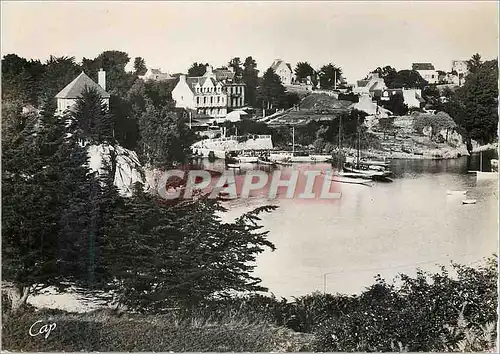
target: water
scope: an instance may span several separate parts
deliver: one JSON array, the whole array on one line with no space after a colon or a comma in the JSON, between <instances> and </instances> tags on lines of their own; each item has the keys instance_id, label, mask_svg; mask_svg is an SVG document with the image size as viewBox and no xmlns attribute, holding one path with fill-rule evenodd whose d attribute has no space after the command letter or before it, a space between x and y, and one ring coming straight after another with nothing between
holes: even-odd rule
<instances>
[{"instance_id":1,"label":"water","mask_svg":"<svg viewBox=\"0 0 500 354\"><path fill-rule=\"evenodd\" d=\"M415 274L416 268L432 271L437 269L436 264L447 264L451 261L469 265L479 264L480 259L493 255L498 248L497 237L497 224L498 208L497 181L476 182L476 176L466 171L479 169L479 156L474 156L451 160L394 160L391 167L395 174L393 183L376 183L373 187L345 184L339 184L342 195L342 199L321 204L299 203L295 200L276 200L272 202L280 207L271 213L262 215L262 224L269 233L268 237L276 246L276 252L266 251L258 257L255 274L262 279L262 284L278 297L298 296L317 291L356 293L373 283L374 275L379 274L388 279L394 278L398 273ZM271 203L261 197L248 200L237 200L225 203L229 210L223 218L229 220L258 206ZM462 205L463 195L447 195L447 190L467 190L467 198L477 199L477 205ZM484 152L483 157L483 170L489 170L490 159L495 156L495 152ZM223 168L223 164L219 161L206 166L215 169Z\"/></svg>"}]
</instances>

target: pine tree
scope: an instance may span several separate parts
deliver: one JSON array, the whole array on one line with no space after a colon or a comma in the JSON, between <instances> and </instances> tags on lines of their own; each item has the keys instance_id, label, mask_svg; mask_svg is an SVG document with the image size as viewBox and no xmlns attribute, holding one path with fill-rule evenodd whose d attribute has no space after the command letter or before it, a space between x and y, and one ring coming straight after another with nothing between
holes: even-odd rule
<instances>
[{"instance_id":1,"label":"pine tree","mask_svg":"<svg viewBox=\"0 0 500 354\"><path fill-rule=\"evenodd\" d=\"M73 110L73 115L78 127L81 132L83 138L89 139L93 142L99 144L113 141L113 131L114 127L113 118L108 112L108 108L102 99L98 91L93 88L85 88L80 98L76 100Z\"/></svg>"}]
</instances>

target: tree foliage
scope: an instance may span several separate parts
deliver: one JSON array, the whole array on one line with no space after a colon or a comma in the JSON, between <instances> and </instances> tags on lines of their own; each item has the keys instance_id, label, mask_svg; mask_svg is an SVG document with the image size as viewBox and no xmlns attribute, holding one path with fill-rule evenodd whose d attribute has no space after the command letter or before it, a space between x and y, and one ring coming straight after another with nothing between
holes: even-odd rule
<instances>
[{"instance_id":1,"label":"tree foliage","mask_svg":"<svg viewBox=\"0 0 500 354\"><path fill-rule=\"evenodd\" d=\"M390 95L389 100L384 101L380 101L383 107L387 109L393 113L395 115L406 115L408 111L408 107L407 106L404 102L404 98L403 94L399 93L395 93L397 94Z\"/></svg>"},{"instance_id":2,"label":"tree foliage","mask_svg":"<svg viewBox=\"0 0 500 354\"><path fill-rule=\"evenodd\" d=\"M257 64L255 60L250 56L246 58L244 64L243 62L242 81L246 84L245 93L245 98L249 106L256 107L256 92L258 84L258 75Z\"/></svg>"},{"instance_id":3,"label":"tree foliage","mask_svg":"<svg viewBox=\"0 0 500 354\"><path fill-rule=\"evenodd\" d=\"M343 76L342 69L338 67L331 63L322 66L318 73L319 78L319 82L322 89L332 89L337 86L343 82Z\"/></svg>"},{"instance_id":4,"label":"tree foliage","mask_svg":"<svg viewBox=\"0 0 500 354\"><path fill-rule=\"evenodd\" d=\"M403 70L399 71L394 75L394 79L391 81L388 80L386 84L389 88L404 88L408 89L413 88L418 88L423 89L427 85L427 81L424 80L417 71L413 70Z\"/></svg>"},{"instance_id":5,"label":"tree foliage","mask_svg":"<svg viewBox=\"0 0 500 354\"><path fill-rule=\"evenodd\" d=\"M206 71L206 67L208 64L207 62L206 64L194 62L189 68L188 71L188 76L193 77L197 77L202 76L204 75Z\"/></svg>"},{"instance_id":6,"label":"tree foliage","mask_svg":"<svg viewBox=\"0 0 500 354\"><path fill-rule=\"evenodd\" d=\"M144 58L140 57L136 57L134 60L134 73L139 76L140 76L144 75L147 71L146 63L145 62Z\"/></svg>"},{"instance_id":7,"label":"tree foliage","mask_svg":"<svg viewBox=\"0 0 500 354\"><path fill-rule=\"evenodd\" d=\"M393 88L394 87L393 83L396 78L397 74L397 70L391 66L388 65L383 67L376 67L378 68L371 72L379 74L379 77L383 78L384 80L385 85L389 88Z\"/></svg>"},{"instance_id":8,"label":"tree foliage","mask_svg":"<svg viewBox=\"0 0 500 354\"><path fill-rule=\"evenodd\" d=\"M485 62L467 76L464 85L453 93L449 93L448 101L443 106L443 110L450 114L458 125L466 141L469 152L472 150L472 139L484 144L489 143L497 139L498 119L498 67L497 60L494 60ZM478 61L478 56L471 61Z\"/></svg>"},{"instance_id":9,"label":"tree foliage","mask_svg":"<svg viewBox=\"0 0 500 354\"><path fill-rule=\"evenodd\" d=\"M305 79L310 76L311 80L315 75L315 71L312 67L308 62L298 62L296 65L295 70L294 70L296 78L300 81Z\"/></svg>"},{"instance_id":10,"label":"tree foliage","mask_svg":"<svg viewBox=\"0 0 500 354\"><path fill-rule=\"evenodd\" d=\"M181 119L173 112L163 107L156 107L147 101L145 110L139 118L140 140L138 148L144 163L153 167L166 168L184 162L189 152L190 146L194 141L195 138L191 130L186 126L185 121Z\"/></svg>"},{"instance_id":11,"label":"tree foliage","mask_svg":"<svg viewBox=\"0 0 500 354\"><path fill-rule=\"evenodd\" d=\"M264 107L268 109L276 108L280 107L282 101L285 94L285 88L282 84L280 78L274 71L272 68L268 68L263 77L263 81L257 90L257 101L260 107Z\"/></svg>"},{"instance_id":12,"label":"tree foliage","mask_svg":"<svg viewBox=\"0 0 500 354\"><path fill-rule=\"evenodd\" d=\"M243 69L241 61L239 57L235 57L230 60L228 64L228 67L232 68L234 72L234 78L236 82L240 82L242 79L243 73Z\"/></svg>"}]
</instances>

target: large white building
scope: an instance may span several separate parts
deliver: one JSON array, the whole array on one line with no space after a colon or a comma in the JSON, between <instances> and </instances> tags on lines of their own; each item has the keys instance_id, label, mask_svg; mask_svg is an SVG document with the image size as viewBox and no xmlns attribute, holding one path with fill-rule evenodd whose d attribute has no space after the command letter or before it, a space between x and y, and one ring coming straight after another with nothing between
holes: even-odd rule
<instances>
[{"instance_id":1,"label":"large white building","mask_svg":"<svg viewBox=\"0 0 500 354\"><path fill-rule=\"evenodd\" d=\"M295 80L295 76L292 69L291 65L289 63L285 63L282 59L275 59L271 67L275 73L279 76L282 84L285 85L291 85Z\"/></svg>"},{"instance_id":2,"label":"large white building","mask_svg":"<svg viewBox=\"0 0 500 354\"><path fill-rule=\"evenodd\" d=\"M243 107L245 102L245 83L237 83L233 81L234 74L229 70L214 70L208 64L204 75L199 77L187 77L184 75L179 76L179 81L172 91L172 97L176 103L176 107L195 110L198 114L202 114L216 118L224 118L229 111Z\"/></svg>"},{"instance_id":3,"label":"large white building","mask_svg":"<svg viewBox=\"0 0 500 354\"><path fill-rule=\"evenodd\" d=\"M66 110L72 108L77 99L82 97L82 94L86 88L89 89L95 89L100 95L107 107L109 107L110 94L105 91L106 87L106 79L105 72L101 69L98 74L98 80L99 84L95 83L90 77L83 72L79 75L56 95L57 103L57 113L61 114Z\"/></svg>"}]
</instances>

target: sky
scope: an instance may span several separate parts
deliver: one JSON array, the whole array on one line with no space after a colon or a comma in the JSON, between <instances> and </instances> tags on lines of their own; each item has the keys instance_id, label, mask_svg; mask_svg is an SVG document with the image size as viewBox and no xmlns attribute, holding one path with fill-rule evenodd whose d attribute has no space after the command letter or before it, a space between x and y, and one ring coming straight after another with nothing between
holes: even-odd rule
<instances>
[{"instance_id":1,"label":"sky","mask_svg":"<svg viewBox=\"0 0 500 354\"><path fill-rule=\"evenodd\" d=\"M151 2L117 1L105 2L47 1L39 2L1 1L1 55L13 53L26 58L46 60L50 56L74 56L79 63L83 57L93 58L105 50L119 50L127 52L132 59L137 56L143 57L147 65L170 73L185 72L193 62L207 62L215 67L225 65L233 57L245 58L250 55L256 60L259 70L264 71L279 57L294 66L298 61L308 61L315 69L330 62L341 67L349 83L361 79L378 66L392 65L398 70L410 69L413 62L432 62L438 70L451 71L451 60L466 60L478 51L485 60L498 57L498 6L496 1L476 2L457 1L435 2L426 1L404 2L356 2L296 1L284 2Z\"/></svg>"}]
</instances>

